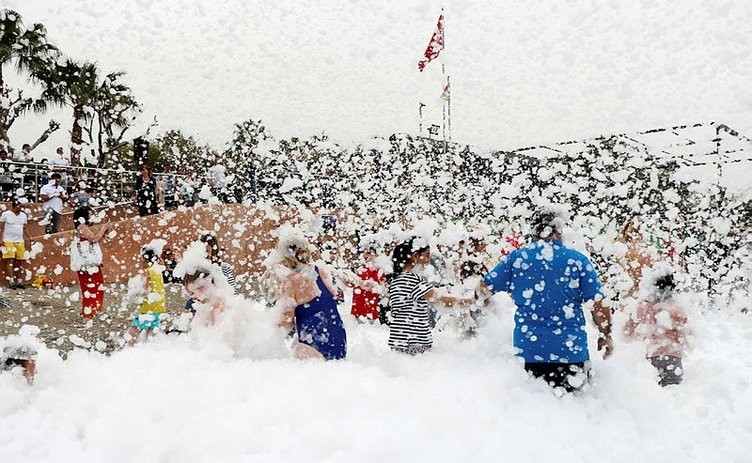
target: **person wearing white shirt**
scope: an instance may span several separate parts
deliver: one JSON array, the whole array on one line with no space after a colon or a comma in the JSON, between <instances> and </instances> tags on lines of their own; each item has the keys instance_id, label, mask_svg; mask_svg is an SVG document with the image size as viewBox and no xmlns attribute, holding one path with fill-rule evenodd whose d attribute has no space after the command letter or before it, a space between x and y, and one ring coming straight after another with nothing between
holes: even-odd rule
<instances>
[{"instance_id":1,"label":"person wearing white shirt","mask_svg":"<svg viewBox=\"0 0 752 463\"><path fill-rule=\"evenodd\" d=\"M22 289L24 288L21 264L26 258L26 250L31 248L31 239L26 225L28 222L28 217L26 213L22 211L19 199L14 199L11 204L11 209L3 212L0 216L0 230L2 230L3 247L2 248L2 258L5 264L6 272L6 278L10 289Z\"/></svg>"},{"instance_id":2,"label":"person wearing white shirt","mask_svg":"<svg viewBox=\"0 0 752 463\"><path fill-rule=\"evenodd\" d=\"M61 175L57 172L53 172L50 178L50 182L43 186L40 191L40 197L43 202L43 209L45 212L45 232L49 234L58 233L62 216L64 201L67 201L67 195L64 188L60 186Z\"/></svg>"},{"instance_id":3,"label":"person wearing white shirt","mask_svg":"<svg viewBox=\"0 0 752 463\"><path fill-rule=\"evenodd\" d=\"M52 172L58 172L61 176L61 186L65 188L68 186L68 169L70 166L70 161L64 157L64 151L62 147L58 147L56 151L58 157L53 157L49 162Z\"/></svg>"},{"instance_id":4,"label":"person wearing white shirt","mask_svg":"<svg viewBox=\"0 0 752 463\"><path fill-rule=\"evenodd\" d=\"M31 153L31 146L28 144L23 144L22 149L18 154L14 153L13 160L19 162L33 162L33 156Z\"/></svg>"},{"instance_id":5,"label":"person wearing white shirt","mask_svg":"<svg viewBox=\"0 0 752 463\"><path fill-rule=\"evenodd\" d=\"M214 195L218 197L223 202L227 202L227 192L225 192L227 172L226 168L221 164L219 159L215 158L213 166L208 170L207 175L209 184L212 189Z\"/></svg>"}]
</instances>

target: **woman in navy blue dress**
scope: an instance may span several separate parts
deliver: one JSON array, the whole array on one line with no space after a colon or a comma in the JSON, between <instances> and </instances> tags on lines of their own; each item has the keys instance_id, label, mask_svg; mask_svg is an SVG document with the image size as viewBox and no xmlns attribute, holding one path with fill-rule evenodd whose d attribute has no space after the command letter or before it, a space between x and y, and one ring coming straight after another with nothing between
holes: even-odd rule
<instances>
[{"instance_id":1,"label":"woman in navy blue dress","mask_svg":"<svg viewBox=\"0 0 752 463\"><path fill-rule=\"evenodd\" d=\"M268 299L284 309L280 325L290 330L294 327L297 335L297 341L294 347L295 355L301 358L322 358L328 360L343 359L346 355L346 334L342 320L338 311L330 276L326 269L313 263L311 255L311 246L305 238L298 234L289 233L280 237L276 249L267 261L268 269L265 276Z\"/></svg>"}]
</instances>

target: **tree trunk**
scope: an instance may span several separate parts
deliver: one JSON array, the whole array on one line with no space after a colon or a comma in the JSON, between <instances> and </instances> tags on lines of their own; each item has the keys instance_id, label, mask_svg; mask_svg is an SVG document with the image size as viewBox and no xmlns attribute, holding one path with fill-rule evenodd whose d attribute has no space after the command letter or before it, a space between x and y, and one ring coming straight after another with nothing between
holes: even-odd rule
<instances>
[{"instance_id":1,"label":"tree trunk","mask_svg":"<svg viewBox=\"0 0 752 463\"><path fill-rule=\"evenodd\" d=\"M75 152L80 158L81 151L81 147L83 143L83 130L81 125L81 121L84 116L83 105L78 104L74 106L73 116L74 118L71 134L71 156Z\"/></svg>"},{"instance_id":2,"label":"tree trunk","mask_svg":"<svg viewBox=\"0 0 752 463\"><path fill-rule=\"evenodd\" d=\"M43 133L31 146L32 151L39 145L47 140L49 136L60 128L60 124L53 120L51 120L47 129Z\"/></svg>"},{"instance_id":3,"label":"tree trunk","mask_svg":"<svg viewBox=\"0 0 752 463\"><path fill-rule=\"evenodd\" d=\"M6 145L10 145L10 141L8 135L8 127L6 127L6 120L8 116L8 112L11 108L0 108L0 121L2 122L0 125L0 140L4 141ZM8 95L6 95L6 91L4 83L4 79L2 69L2 65L0 65L0 97L6 98L10 96L8 90Z\"/></svg>"}]
</instances>

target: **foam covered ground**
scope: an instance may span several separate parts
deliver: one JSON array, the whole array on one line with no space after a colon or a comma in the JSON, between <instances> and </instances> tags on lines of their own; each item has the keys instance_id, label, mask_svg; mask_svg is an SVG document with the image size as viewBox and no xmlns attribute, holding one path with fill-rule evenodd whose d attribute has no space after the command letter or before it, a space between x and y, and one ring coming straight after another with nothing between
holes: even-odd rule
<instances>
[{"instance_id":1,"label":"foam covered ground","mask_svg":"<svg viewBox=\"0 0 752 463\"><path fill-rule=\"evenodd\" d=\"M749 443L752 436L752 361L747 353L752 336L752 320L747 316L700 308L691 308L692 346L685 358L685 382L681 386L662 389L653 381L654 371L642 357L641 345L617 341L616 354L606 362L593 352L593 364L596 376L590 390L578 396L556 397L544 383L527 378L511 350L512 312L506 296L497 296L497 312L489 314L478 338L460 342L452 323L436 335L435 350L415 358L395 354L386 349L387 328L348 321L349 359L339 362L300 361L289 358L282 335L265 323L272 319L256 305L246 305L247 313L215 329L186 336L166 337L106 356L86 351L74 351L64 363L51 349L40 352L37 381L29 388L19 376L0 374L0 443L4 461L445 461L696 461L749 462Z\"/></svg>"}]
</instances>

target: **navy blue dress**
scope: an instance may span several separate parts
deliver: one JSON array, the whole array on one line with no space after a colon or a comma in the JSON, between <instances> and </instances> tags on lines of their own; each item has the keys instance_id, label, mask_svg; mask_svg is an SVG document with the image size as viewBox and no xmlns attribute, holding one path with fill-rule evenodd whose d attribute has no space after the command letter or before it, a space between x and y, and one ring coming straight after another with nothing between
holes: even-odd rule
<instances>
[{"instance_id":1,"label":"navy blue dress","mask_svg":"<svg viewBox=\"0 0 752 463\"><path fill-rule=\"evenodd\" d=\"M317 268L315 268L317 278L316 282L321 294L307 303L299 305L295 308L295 319L299 342L309 345L322 354L326 360L343 359L346 355L346 334L341 317L337 309L336 300L324 283Z\"/></svg>"}]
</instances>

